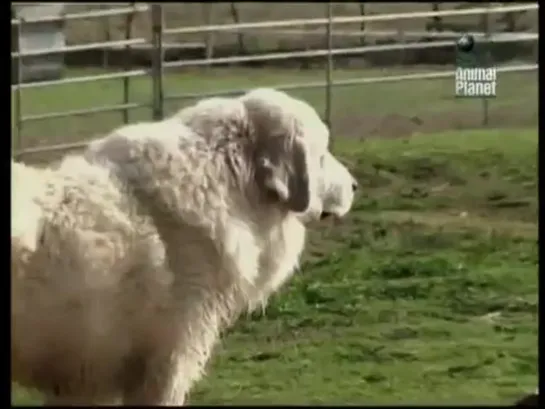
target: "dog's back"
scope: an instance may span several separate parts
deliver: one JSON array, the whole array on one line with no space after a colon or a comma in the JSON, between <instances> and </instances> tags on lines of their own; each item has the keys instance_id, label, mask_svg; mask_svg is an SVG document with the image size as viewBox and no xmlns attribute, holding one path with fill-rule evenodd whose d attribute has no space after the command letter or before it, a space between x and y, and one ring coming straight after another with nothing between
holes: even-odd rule
<instances>
[{"instance_id":1,"label":"dog's back","mask_svg":"<svg viewBox=\"0 0 545 409\"><path fill-rule=\"evenodd\" d=\"M161 243L156 240L150 227L133 211L131 199L111 175L108 168L90 163L81 156L66 157L57 169L38 169L12 162L12 278L11 338L12 378L22 385L39 389L49 395L55 394L81 396L105 396L120 388L112 382L131 346L132 328L140 328L151 315L140 300L141 287L151 292L160 285L153 286L158 272L150 264L162 265ZM138 314L130 314L134 319L129 322L124 312L138 309ZM138 268L135 278L127 274L135 264Z\"/></svg>"}]
</instances>

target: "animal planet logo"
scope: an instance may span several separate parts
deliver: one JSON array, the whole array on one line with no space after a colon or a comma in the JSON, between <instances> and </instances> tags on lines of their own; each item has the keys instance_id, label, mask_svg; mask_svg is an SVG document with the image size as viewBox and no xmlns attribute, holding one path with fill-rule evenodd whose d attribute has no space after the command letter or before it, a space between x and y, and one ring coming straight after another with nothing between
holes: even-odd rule
<instances>
[{"instance_id":1,"label":"animal planet logo","mask_svg":"<svg viewBox=\"0 0 545 409\"><path fill-rule=\"evenodd\" d=\"M488 66L484 60L484 50L480 50L474 38L471 34L464 34L456 41L456 60L455 83L455 95L458 97L481 98L492 98L496 96L497 74L496 68Z\"/></svg>"}]
</instances>

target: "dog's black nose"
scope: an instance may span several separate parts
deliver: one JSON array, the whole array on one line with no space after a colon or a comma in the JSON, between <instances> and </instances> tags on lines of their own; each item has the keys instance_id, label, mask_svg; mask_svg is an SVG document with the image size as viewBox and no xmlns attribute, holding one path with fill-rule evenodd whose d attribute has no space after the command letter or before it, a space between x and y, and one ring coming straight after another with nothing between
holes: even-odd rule
<instances>
[{"instance_id":1,"label":"dog's black nose","mask_svg":"<svg viewBox=\"0 0 545 409\"><path fill-rule=\"evenodd\" d=\"M352 190L355 192L357 190L358 186L357 180L356 182L355 179L352 183Z\"/></svg>"}]
</instances>

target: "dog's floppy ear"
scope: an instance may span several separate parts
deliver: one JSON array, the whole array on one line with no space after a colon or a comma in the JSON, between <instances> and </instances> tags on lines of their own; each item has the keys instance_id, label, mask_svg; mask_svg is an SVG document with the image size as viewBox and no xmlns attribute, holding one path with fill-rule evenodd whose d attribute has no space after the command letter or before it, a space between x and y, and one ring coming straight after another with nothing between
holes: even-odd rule
<instances>
[{"instance_id":1,"label":"dog's floppy ear","mask_svg":"<svg viewBox=\"0 0 545 409\"><path fill-rule=\"evenodd\" d=\"M294 212L304 212L309 208L311 195L309 160L307 147L302 138L303 131L300 124L292 113L284 104L286 97L282 94L265 89L259 89L248 93L240 98L244 105L249 127L249 134L252 146L256 180L257 184L267 193L272 195Z\"/></svg>"},{"instance_id":2,"label":"dog's floppy ear","mask_svg":"<svg viewBox=\"0 0 545 409\"><path fill-rule=\"evenodd\" d=\"M304 212L308 209L310 202L310 195L309 170L308 155L304 143L296 138L291 145L285 149L281 149L271 146L271 143L264 144L263 149L258 149L256 160L256 175L258 184L265 189L268 193L272 193L291 210L295 212ZM281 143L278 139L270 142Z\"/></svg>"}]
</instances>

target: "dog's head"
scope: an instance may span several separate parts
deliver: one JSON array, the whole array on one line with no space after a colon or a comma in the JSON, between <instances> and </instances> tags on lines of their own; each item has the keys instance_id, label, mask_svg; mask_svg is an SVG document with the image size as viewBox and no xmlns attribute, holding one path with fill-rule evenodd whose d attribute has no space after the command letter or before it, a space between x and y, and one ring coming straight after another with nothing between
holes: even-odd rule
<instances>
[{"instance_id":1,"label":"dog's head","mask_svg":"<svg viewBox=\"0 0 545 409\"><path fill-rule=\"evenodd\" d=\"M352 175L328 150L329 130L311 106L282 92L271 89L262 88L253 90L239 98L245 107L254 146L254 162L256 178L258 185L284 206L291 211L303 214L306 218L315 219L331 215L342 217L348 212L352 204L357 183Z\"/></svg>"},{"instance_id":2,"label":"dog's head","mask_svg":"<svg viewBox=\"0 0 545 409\"><path fill-rule=\"evenodd\" d=\"M300 214L309 220L331 215L340 217L347 213L352 204L356 182L352 175L328 150L329 131L314 109L306 103L274 89L261 88L253 90L238 98L212 98L204 99L192 106L183 109L173 117L181 121L202 137L210 142L219 141L240 141L249 148L246 159L252 167L257 185L267 199L277 202L286 209ZM233 156L241 153L234 151Z\"/></svg>"}]
</instances>

